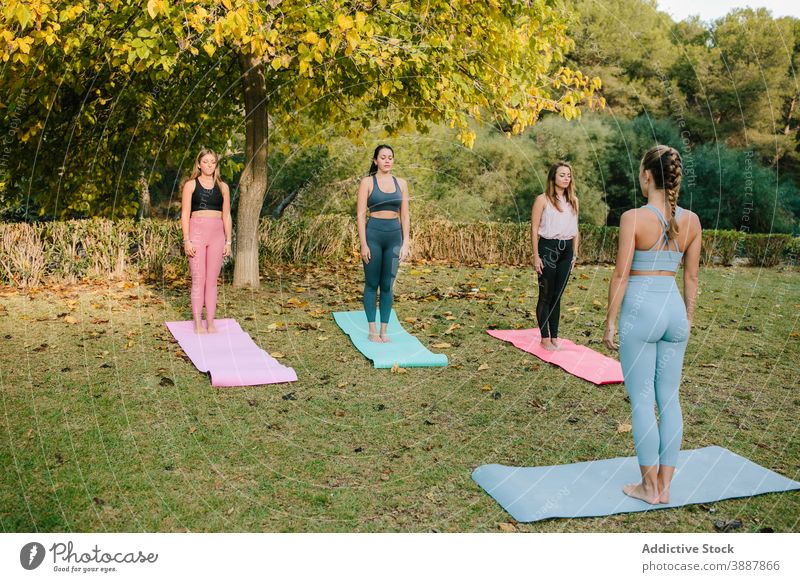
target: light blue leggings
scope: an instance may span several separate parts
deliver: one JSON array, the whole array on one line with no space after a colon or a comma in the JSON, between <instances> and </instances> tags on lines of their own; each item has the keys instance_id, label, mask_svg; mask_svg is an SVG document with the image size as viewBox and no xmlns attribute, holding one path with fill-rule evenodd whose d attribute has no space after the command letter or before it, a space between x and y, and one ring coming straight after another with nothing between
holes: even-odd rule
<instances>
[{"instance_id":1,"label":"light blue leggings","mask_svg":"<svg viewBox=\"0 0 800 582\"><path fill-rule=\"evenodd\" d=\"M619 327L619 354L626 388L632 408L632 429L639 465L646 466L663 465L675 467L680 449L683 429L682 415L679 400L679 385L689 330L685 306L673 277L665 276L631 276L622 303ZM659 423L657 423L654 408L656 402L659 410Z\"/></svg>"}]
</instances>

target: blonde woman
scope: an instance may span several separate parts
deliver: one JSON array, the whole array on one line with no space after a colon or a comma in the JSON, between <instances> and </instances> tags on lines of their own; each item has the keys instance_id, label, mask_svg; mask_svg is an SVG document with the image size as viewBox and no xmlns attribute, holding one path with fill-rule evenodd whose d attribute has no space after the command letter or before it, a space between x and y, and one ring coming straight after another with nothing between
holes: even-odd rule
<instances>
[{"instance_id":1,"label":"blonde woman","mask_svg":"<svg viewBox=\"0 0 800 582\"><path fill-rule=\"evenodd\" d=\"M632 410L632 432L642 478L640 483L626 485L623 489L625 494L652 504L669 504L671 482L678 460L683 430L679 393L683 362L697 297L701 241L701 224L696 214L677 205L682 178L682 161L678 150L661 144L645 153L639 171L640 187L648 203L641 208L627 211L621 217L616 265L609 287L608 309L604 342L609 349L618 349L615 341L617 317L619 316L619 353L625 384ZM681 261L684 266L682 298L674 278ZM654 410L656 404L659 411L658 423Z\"/></svg>"},{"instance_id":2,"label":"blonde woman","mask_svg":"<svg viewBox=\"0 0 800 582\"><path fill-rule=\"evenodd\" d=\"M191 290L191 308L196 334L216 333L214 322L217 297L217 282L223 259L231 253L231 242L232 222L230 208L230 193L228 185L221 180L219 172L219 158L215 152L209 149L202 149L197 156L191 176L182 187L181 223L183 235L184 250L189 260L192 281ZM202 312L204 304L206 309L206 328L202 323Z\"/></svg>"}]
</instances>

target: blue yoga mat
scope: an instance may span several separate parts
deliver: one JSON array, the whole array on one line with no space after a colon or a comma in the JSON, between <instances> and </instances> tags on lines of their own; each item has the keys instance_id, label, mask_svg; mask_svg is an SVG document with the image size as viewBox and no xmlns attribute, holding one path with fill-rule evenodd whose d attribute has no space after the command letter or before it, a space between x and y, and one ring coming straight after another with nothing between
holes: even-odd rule
<instances>
[{"instance_id":1,"label":"blue yoga mat","mask_svg":"<svg viewBox=\"0 0 800 582\"><path fill-rule=\"evenodd\" d=\"M386 329L391 342L387 343L378 343L369 341L368 336L369 328L365 313L362 309L358 311L333 313L334 320L341 329L348 335L355 346L364 356L373 361L375 368L392 368L395 363L401 367L438 367L447 366L449 360L445 354L433 354L417 339L403 329L393 309Z\"/></svg>"},{"instance_id":2,"label":"blue yoga mat","mask_svg":"<svg viewBox=\"0 0 800 582\"><path fill-rule=\"evenodd\" d=\"M641 476L636 457L618 458L552 466L519 468L494 464L479 466L471 477L518 522L531 522L551 518L593 517L674 507L800 489L800 484L752 462L722 447L711 446L693 450L681 451L670 491L670 503L654 505L626 496L621 490L625 484L640 482Z\"/></svg>"}]
</instances>

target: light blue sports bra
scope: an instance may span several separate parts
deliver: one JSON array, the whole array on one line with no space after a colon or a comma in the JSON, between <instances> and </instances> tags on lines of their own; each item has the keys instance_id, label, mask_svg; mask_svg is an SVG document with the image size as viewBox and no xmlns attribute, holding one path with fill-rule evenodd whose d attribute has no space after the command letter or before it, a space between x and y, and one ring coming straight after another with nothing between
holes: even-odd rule
<instances>
[{"instance_id":1,"label":"light blue sports bra","mask_svg":"<svg viewBox=\"0 0 800 582\"><path fill-rule=\"evenodd\" d=\"M679 249L677 241L673 241L675 250L670 250L670 242L668 234L668 223L659 209L648 204L642 207L652 210L657 216L662 226L662 235L650 249L645 251L639 250L635 250L631 266L631 270L640 271L666 271L677 272L683 254ZM675 215L676 220L679 217L682 209L676 206ZM655 248L663 243L666 248L658 249Z\"/></svg>"}]
</instances>

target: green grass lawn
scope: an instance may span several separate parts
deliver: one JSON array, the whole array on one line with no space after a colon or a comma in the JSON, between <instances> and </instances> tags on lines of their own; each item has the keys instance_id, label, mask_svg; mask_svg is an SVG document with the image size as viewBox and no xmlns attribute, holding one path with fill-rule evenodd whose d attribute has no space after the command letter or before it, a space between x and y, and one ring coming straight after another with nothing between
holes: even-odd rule
<instances>
[{"instance_id":1,"label":"green grass lawn","mask_svg":"<svg viewBox=\"0 0 800 582\"><path fill-rule=\"evenodd\" d=\"M427 344L446 343L451 364L447 368L375 370L333 323L330 311L360 309L362 274L357 264L337 268L284 269L266 272L260 290L220 289L219 317L235 317L261 347L298 371L298 383L218 390L185 359L163 321L189 318L186 284L166 286L116 282L0 293L0 463L0 528L4 531L495 531L512 519L470 479L471 471L480 464L549 465L634 454L632 435L617 428L631 419L623 385L595 387L487 335L486 327L533 327L535 287L531 268L403 265L395 290L397 312L406 327ZM682 396L685 449L718 444L790 478L800 480L800 444L797 433L800 289L796 269L708 268L701 273L701 295L686 359ZM741 519L743 531L799 531L800 493L793 492L659 511L589 519L562 519L515 526L523 532L714 532L714 520ZM600 344L610 266L582 266L575 271L562 304L562 335L606 353Z\"/></svg>"}]
</instances>

